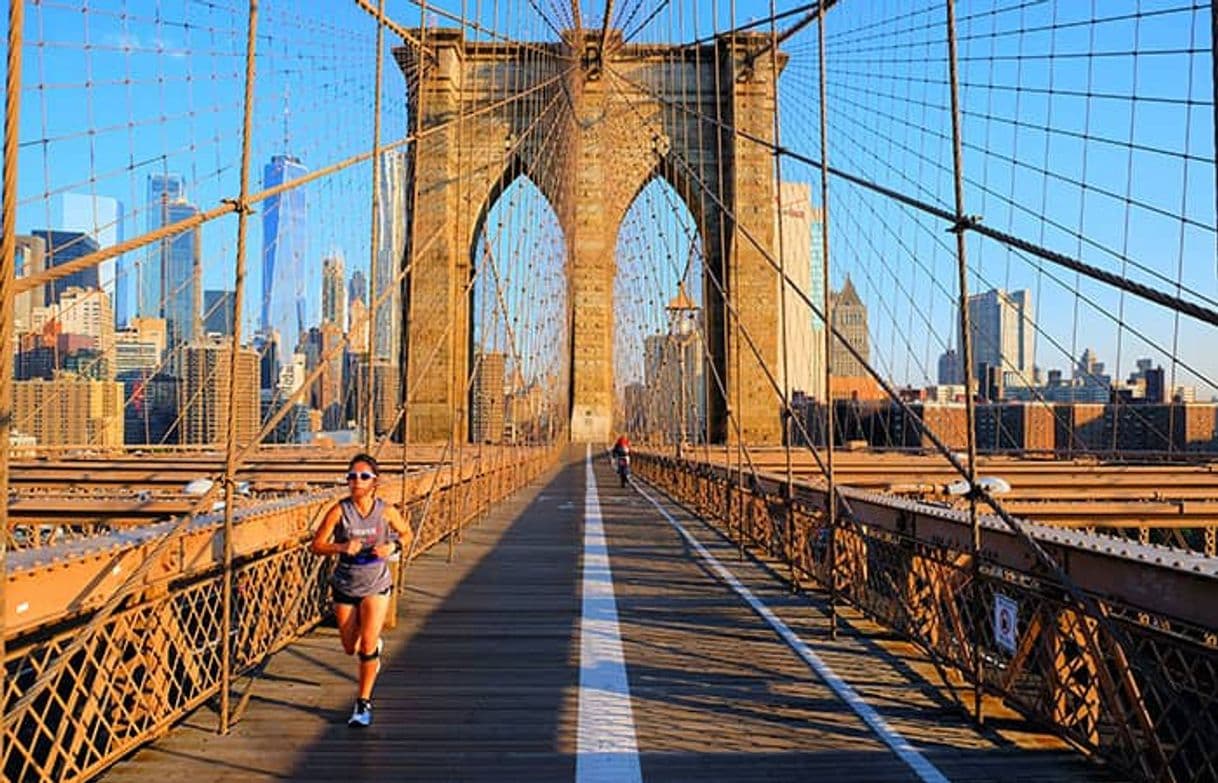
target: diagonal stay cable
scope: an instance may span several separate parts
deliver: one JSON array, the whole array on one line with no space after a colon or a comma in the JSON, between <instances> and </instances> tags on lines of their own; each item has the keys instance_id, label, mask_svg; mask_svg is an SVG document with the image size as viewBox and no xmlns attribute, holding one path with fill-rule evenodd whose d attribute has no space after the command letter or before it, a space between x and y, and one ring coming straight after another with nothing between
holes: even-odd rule
<instances>
[{"instance_id":1,"label":"diagonal stay cable","mask_svg":"<svg viewBox=\"0 0 1218 783\"><path fill-rule=\"evenodd\" d=\"M623 38L623 43L628 43L640 34L661 12L668 4L670 0L661 0L651 12L631 31L624 33ZM623 29L629 28L638 12L643 7L640 1L622 23Z\"/></svg>"},{"instance_id":2,"label":"diagonal stay cable","mask_svg":"<svg viewBox=\"0 0 1218 783\"><path fill-rule=\"evenodd\" d=\"M823 473L827 473L827 468L818 452L812 446L812 441L801 418L796 416L787 398L761 353L748 329L740 320L740 312L729 296L723 281L713 271L707 276L715 285L731 315L735 317L737 326L770 385L779 397L784 417L794 421L804 439L810 453ZM669 154L686 169L686 173L712 200L722 213L735 220L735 215L709 187L683 156L671 149ZM762 250L760 245L745 228L739 227L740 231L762 252L768 262L781 274L786 284L795 289L802 299L812 307L814 313L824 321L824 313L812 303L810 299L789 276L781 272L768 251ZM845 343L846 338L834 329L834 333ZM839 495L839 501L848 505L848 499ZM623 90L622 95L629 102L629 97ZM632 102L630 108L638 110ZM611 71L615 76L617 71ZM620 87L615 81L615 87Z\"/></svg>"},{"instance_id":3,"label":"diagonal stay cable","mask_svg":"<svg viewBox=\"0 0 1218 783\"><path fill-rule=\"evenodd\" d=\"M1148 265L1127 257L1124 253L1107 246L1003 193L968 175L965 179L969 186L1007 206L1075 238L1100 252L1132 265L1147 275L1173 287L1177 286L1177 281ZM1068 185L1081 184L1050 168L1034 165L1009 155L1002 154L972 142L965 142L965 148L1010 165ZM1180 219L1178 215L1159 207L1094 186L1088 186L1089 190L1113 200L1123 201L1161 217ZM856 92L868 97L899 100L929 109L944 110L940 105L910 99L894 94L862 89L851 85L840 85L843 93ZM877 107L865 105L843 95L837 101L867 115L901 123L900 118ZM901 142L888 138L889 143L909 155L950 175L950 170ZM926 192L920 183L903 170L892 165L891 161L876 161L921 192ZM848 115L844 119L867 133L876 134L873 126ZM1209 304L1218 303L1213 297L1193 288L1184 288L1192 295ZM950 142L950 135L924 128L925 135L942 142ZM1213 227L1196 220L1182 218L1184 224L1203 230L1212 231ZM1070 135L1053 127L1024 126L1044 133ZM964 115L987 121L998 121L1002 119L964 111ZM1137 145L1121 143L1120 147L1132 151L1139 149ZM1107 140L1091 135L1090 140L1100 142ZM1163 154L1163 150L1147 149L1143 150Z\"/></svg>"},{"instance_id":4,"label":"diagonal stay cable","mask_svg":"<svg viewBox=\"0 0 1218 783\"><path fill-rule=\"evenodd\" d=\"M49 269L20 278L16 282L15 293L21 293L49 283L123 254L178 235L221 216L238 211L237 199L222 199L220 205L128 240L115 244ZM563 71L531 87L527 90L479 107L463 114L450 117L417 134L412 133L398 140L381 146L382 153L410 145L416 141L454 126L461 119L493 112L505 106L524 99L556 83L561 83L576 66L572 65ZM373 152L369 150L250 195L246 204L251 205L351 167L372 158Z\"/></svg>"},{"instance_id":5,"label":"diagonal stay cable","mask_svg":"<svg viewBox=\"0 0 1218 783\"><path fill-rule=\"evenodd\" d=\"M971 231L1130 293L1152 302L1218 327L1218 311L1166 293L1003 231L986 226L976 217L957 219L953 212L905 194L852 173L829 166L828 171L835 176L941 219L948 223L952 230ZM736 128L701 111L689 108L682 103L663 96L645 84L615 70L618 77L656 100L685 112L704 122L720 126L723 130L809 166L820 167L819 161Z\"/></svg>"},{"instance_id":6,"label":"diagonal stay cable","mask_svg":"<svg viewBox=\"0 0 1218 783\"><path fill-rule=\"evenodd\" d=\"M194 508L188 514L183 514L171 528L159 537L144 559L96 612L90 622L73 640L54 662L42 674L4 716L3 725L7 729L27 710L42 691L46 689L74 654L86 644L140 582L168 545L182 535L203 510L209 508L213 499L226 483L218 480L196 501ZM352 334L357 333L362 324L361 319L348 334L320 357L317 367L285 402L282 408L265 422L259 434L235 455L235 462L239 464L245 461L251 451L259 446L262 440L290 410L293 404L307 392L325 370L328 360L347 346ZM392 291L392 287L388 285L364 316L365 321ZM443 231L437 230L424 244L425 248L443 235ZM406 264L397 276L398 283L409 271L412 265Z\"/></svg>"},{"instance_id":7,"label":"diagonal stay cable","mask_svg":"<svg viewBox=\"0 0 1218 783\"><path fill-rule=\"evenodd\" d=\"M561 105L556 95L537 116L526 131L517 138L505 156L509 160L520 149L531 136L533 131L552 110ZM392 432L406 413L411 396L415 390L408 387L403 396L403 403L399 408L394 420L387 428L387 432ZM421 380L426 377L427 373L438 354L439 349L443 344L443 340L436 343L432 350L424 360L423 365L417 376ZM550 146L550 142L555 138L558 124L550 121L546 137L543 140L541 148L542 153ZM462 291L462 296L467 296L484 271L485 266L473 274ZM451 319L444 333L445 337L451 333L453 326ZM394 283L399 283L403 275L399 274ZM404 268L410 270L414 260ZM421 255L425 246L415 255Z\"/></svg>"},{"instance_id":8,"label":"diagonal stay cable","mask_svg":"<svg viewBox=\"0 0 1218 783\"><path fill-rule=\"evenodd\" d=\"M538 16L560 40L562 36L561 32L556 24L539 6L537 0L528 0L528 2Z\"/></svg>"},{"instance_id":9,"label":"diagonal stay cable","mask_svg":"<svg viewBox=\"0 0 1218 783\"><path fill-rule=\"evenodd\" d=\"M982 486L973 483L969 492L974 498L985 502L1022 544L1026 546L1049 571L1073 600L1107 632L1112 639L1126 649L1131 649L1126 635L1116 627L1095 598L1081 588L1039 541L1035 539L1020 520L1011 515L997 498ZM889 382L881 376L839 330L826 321L826 326L838 339L846 350L870 373L886 394L921 431L961 476L968 476L968 471L953 451L917 416ZM792 287L796 293L817 316L824 320L824 314L811 299L788 275L783 274L769 251L745 228L737 224L741 233L766 260L773 270L784 277L784 284ZM723 213L734 218L734 214L705 183L682 156L670 152L686 168L689 175L712 199ZM777 385L763 363L763 367L775 390Z\"/></svg>"},{"instance_id":10,"label":"diagonal stay cable","mask_svg":"<svg viewBox=\"0 0 1218 783\"><path fill-rule=\"evenodd\" d=\"M431 483L424 497L422 512L413 524L413 536L410 548L405 554L404 563L399 574L399 581L403 580L406 572L414 557L421 540L423 529L429 516L443 470L443 465L449 460L454 448L455 430L452 430L437 463L431 472ZM374 456L379 456L392 432L396 429L411 401L415 389L406 389L394 420L388 427L372 451ZM239 720L247 706L253 691L253 687L261 673L259 664L255 663L238 703L231 716L232 721ZM520 136L515 145L505 156L510 157L529 134L542 120L556 104L556 99L552 99L544 110L538 114L528 130ZM436 345L428 356L418 378L425 378L429 369L438 355L438 349L444 343L443 338ZM280 631L268 649L268 654L276 648L288 629L287 625L281 626ZM467 284L463 293L467 294L475 286L482 269ZM465 395L469 393L475 376L471 371L465 387ZM302 593L297 593L291 605L292 612L299 603ZM451 318L445 333L445 337L453 331ZM378 303L388 294L384 293L377 299ZM407 498L402 497L400 502L405 503Z\"/></svg>"},{"instance_id":11,"label":"diagonal stay cable","mask_svg":"<svg viewBox=\"0 0 1218 783\"><path fill-rule=\"evenodd\" d=\"M207 508L223 484L217 480L207 492L198 499L193 510L182 516L176 524L160 538L142 562L97 612L88 625L30 687L4 717L3 725L7 728L29 709L34 700L46 689L74 654L86 644L149 570L160 554L171 541L176 540L203 509ZM236 463L242 463L248 455L291 409L292 405L308 391L325 370L329 359L346 346L362 325L362 320L353 326L345 336L320 357L317 367L285 401L279 411L265 422L259 434L235 456ZM413 267L413 258L411 263L404 265L395 278L370 305L363 318L368 320ZM444 234L439 228L419 248L416 255L420 255ZM551 99L548 107L558 106L557 96ZM516 144L522 143L527 134L523 134ZM472 287L475 275L466 288ZM548 108L539 117L548 113Z\"/></svg>"},{"instance_id":12,"label":"diagonal stay cable","mask_svg":"<svg viewBox=\"0 0 1218 783\"><path fill-rule=\"evenodd\" d=\"M430 3L425 3L420 0L409 0L412 4L420 8L425 8L426 12L456 22L463 28L467 28L487 36L532 52L540 53L546 57L554 59L568 61L573 58L555 49L547 48L545 44L540 44L517 40L495 30L489 29L479 23Z\"/></svg>"}]
</instances>

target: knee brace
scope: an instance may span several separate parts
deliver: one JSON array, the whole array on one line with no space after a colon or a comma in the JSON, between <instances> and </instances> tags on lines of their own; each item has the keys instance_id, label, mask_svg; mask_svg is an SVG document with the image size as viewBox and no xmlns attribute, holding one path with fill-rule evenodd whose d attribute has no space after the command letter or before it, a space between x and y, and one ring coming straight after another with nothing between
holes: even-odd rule
<instances>
[{"instance_id":1,"label":"knee brace","mask_svg":"<svg viewBox=\"0 0 1218 783\"><path fill-rule=\"evenodd\" d=\"M370 653L366 653L362 651L358 652L358 657L361 662L365 662L375 660L380 657L380 649L375 649Z\"/></svg>"}]
</instances>

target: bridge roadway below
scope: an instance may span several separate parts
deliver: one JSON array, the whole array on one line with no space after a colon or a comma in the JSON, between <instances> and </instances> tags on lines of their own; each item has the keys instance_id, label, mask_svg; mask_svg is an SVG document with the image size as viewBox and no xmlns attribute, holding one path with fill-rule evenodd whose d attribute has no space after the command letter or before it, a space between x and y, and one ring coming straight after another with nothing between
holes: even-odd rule
<instances>
[{"instance_id":1,"label":"bridge roadway below","mask_svg":"<svg viewBox=\"0 0 1218 783\"><path fill-rule=\"evenodd\" d=\"M161 739L129 757L102 776L109 783L278 780L356 781L373 780L617 781L758 780L1113 780L1112 774L988 700L989 722L979 731L958 704L972 693L946 684L916 650L849 611L837 640L829 640L823 594L790 594L766 562L740 558L733 544L647 487L620 489L609 464L573 447L566 460L468 530L449 564L443 544L412 564L397 627L385 634L384 664L374 697L374 725L364 730L345 726L354 693L354 661L343 654L334 627L323 626L272 658L243 718L226 737L215 734L216 713L202 708ZM585 476L594 474L615 600L608 599L595 541L585 541L586 507L594 508ZM823 677L726 580L728 573L832 671ZM888 728L878 731L859 717L870 710ZM847 688L865 705L854 709L841 698ZM665 513L692 536L685 539Z\"/></svg>"}]
</instances>

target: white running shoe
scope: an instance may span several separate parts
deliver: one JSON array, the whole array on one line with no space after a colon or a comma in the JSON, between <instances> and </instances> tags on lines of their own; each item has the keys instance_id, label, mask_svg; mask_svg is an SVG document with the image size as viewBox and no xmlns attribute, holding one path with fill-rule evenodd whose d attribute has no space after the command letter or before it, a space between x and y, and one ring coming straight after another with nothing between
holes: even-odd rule
<instances>
[{"instance_id":1,"label":"white running shoe","mask_svg":"<svg viewBox=\"0 0 1218 783\"><path fill-rule=\"evenodd\" d=\"M371 725L372 721L372 706L370 701L363 699L357 699L351 715L348 721L348 727L367 727Z\"/></svg>"}]
</instances>

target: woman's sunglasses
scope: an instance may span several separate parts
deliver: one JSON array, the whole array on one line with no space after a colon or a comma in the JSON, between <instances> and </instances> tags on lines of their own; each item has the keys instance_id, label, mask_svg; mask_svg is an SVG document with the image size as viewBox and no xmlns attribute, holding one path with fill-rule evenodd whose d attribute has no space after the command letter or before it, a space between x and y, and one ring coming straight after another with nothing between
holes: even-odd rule
<instances>
[{"instance_id":1,"label":"woman's sunglasses","mask_svg":"<svg viewBox=\"0 0 1218 783\"><path fill-rule=\"evenodd\" d=\"M357 479L367 481L374 479L377 474L370 472L362 471L357 472L353 471L346 474L346 481L352 481Z\"/></svg>"}]
</instances>

